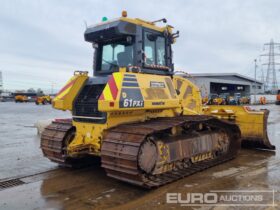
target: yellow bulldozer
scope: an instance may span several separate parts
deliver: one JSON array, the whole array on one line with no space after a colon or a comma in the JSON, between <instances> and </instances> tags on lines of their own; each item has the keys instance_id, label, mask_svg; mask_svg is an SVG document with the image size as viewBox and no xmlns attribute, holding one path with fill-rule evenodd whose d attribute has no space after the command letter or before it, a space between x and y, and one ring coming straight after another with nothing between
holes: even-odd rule
<instances>
[{"instance_id":1,"label":"yellow bulldozer","mask_svg":"<svg viewBox=\"0 0 280 210\"><path fill-rule=\"evenodd\" d=\"M266 130L268 112L250 110L244 107L228 106L203 106L199 88L187 79L174 75L173 53L171 47L179 36L179 32L172 32L173 27L169 25L161 27L156 22L166 23L165 19L150 22L139 19L128 18L125 11L121 17L113 20L106 20L96 25L87 28L84 34L85 40L92 44L94 51L94 77L89 76L88 72L76 71L73 76L53 99L52 104L55 109L72 111L72 119L55 119L43 132L41 138L41 147L43 154L51 160L65 166L79 166L87 156L99 156L103 167L109 177L129 183L147 188L157 187L229 160L236 157L242 141L244 145L268 149L275 149L268 140Z\"/></svg>"}]
</instances>

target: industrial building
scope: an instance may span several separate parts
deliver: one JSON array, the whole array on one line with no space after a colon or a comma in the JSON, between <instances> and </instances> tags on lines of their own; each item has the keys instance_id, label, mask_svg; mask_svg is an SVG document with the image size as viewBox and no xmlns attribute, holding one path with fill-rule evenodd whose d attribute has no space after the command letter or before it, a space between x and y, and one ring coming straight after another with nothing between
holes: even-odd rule
<instances>
[{"instance_id":1,"label":"industrial building","mask_svg":"<svg viewBox=\"0 0 280 210\"><path fill-rule=\"evenodd\" d=\"M239 92L243 96L248 96L255 93L255 83L256 85L256 93L258 94L264 92L264 84L260 81L256 81L252 78L240 74L234 73L198 73L187 75L182 73L180 76L189 78L193 82L201 89L202 98L211 94L226 94L233 95Z\"/></svg>"}]
</instances>

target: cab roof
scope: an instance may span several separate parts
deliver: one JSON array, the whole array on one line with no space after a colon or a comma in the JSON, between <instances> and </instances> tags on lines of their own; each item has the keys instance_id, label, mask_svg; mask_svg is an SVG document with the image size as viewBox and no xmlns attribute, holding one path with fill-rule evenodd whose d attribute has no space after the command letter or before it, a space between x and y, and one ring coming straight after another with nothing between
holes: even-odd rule
<instances>
[{"instance_id":1,"label":"cab roof","mask_svg":"<svg viewBox=\"0 0 280 210\"><path fill-rule=\"evenodd\" d=\"M86 29L84 36L85 36L85 40L90 42L95 41L97 42L106 39L106 37L112 37L119 34L120 35L136 35L136 27L138 26L146 28L162 33L165 31L172 32L172 27L168 25L163 27L158 27L160 26L155 25L155 23L142 20L138 18L132 19L133 18L121 17L119 18L110 20L102 22L101 23L90 26Z\"/></svg>"},{"instance_id":2,"label":"cab roof","mask_svg":"<svg viewBox=\"0 0 280 210\"><path fill-rule=\"evenodd\" d=\"M163 27L158 27L160 26L155 25L155 23L143 20L138 18L134 18L120 17L121 18L117 18L110 20L109 20L96 24L89 26L89 28L98 27L96 26L106 25L110 24L114 22L121 21L130 23L147 28L160 32L164 32L166 30L171 29L171 26L168 25Z\"/></svg>"}]
</instances>

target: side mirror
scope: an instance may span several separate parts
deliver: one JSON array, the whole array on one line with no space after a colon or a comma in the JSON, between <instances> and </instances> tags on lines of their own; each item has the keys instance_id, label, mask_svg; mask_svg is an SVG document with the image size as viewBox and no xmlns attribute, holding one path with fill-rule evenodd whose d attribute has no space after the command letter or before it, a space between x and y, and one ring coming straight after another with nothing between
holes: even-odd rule
<instances>
[{"instance_id":1,"label":"side mirror","mask_svg":"<svg viewBox=\"0 0 280 210\"><path fill-rule=\"evenodd\" d=\"M175 33L171 34L171 39L173 44L175 41L175 39L179 37L179 31L178 31Z\"/></svg>"}]
</instances>

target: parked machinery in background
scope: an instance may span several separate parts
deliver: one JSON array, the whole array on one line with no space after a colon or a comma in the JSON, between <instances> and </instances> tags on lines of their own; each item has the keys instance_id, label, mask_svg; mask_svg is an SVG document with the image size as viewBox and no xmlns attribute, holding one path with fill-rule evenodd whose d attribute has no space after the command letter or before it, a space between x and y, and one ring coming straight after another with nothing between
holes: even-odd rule
<instances>
[{"instance_id":1,"label":"parked machinery in background","mask_svg":"<svg viewBox=\"0 0 280 210\"><path fill-rule=\"evenodd\" d=\"M259 100L259 104L264 105L267 103L267 100L265 96L261 96Z\"/></svg>"},{"instance_id":2,"label":"parked machinery in background","mask_svg":"<svg viewBox=\"0 0 280 210\"><path fill-rule=\"evenodd\" d=\"M280 105L280 90L277 91L276 101L276 105Z\"/></svg>"},{"instance_id":3,"label":"parked machinery in background","mask_svg":"<svg viewBox=\"0 0 280 210\"><path fill-rule=\"evenodd\" d=\"M222 93L218 96L223 99L223 101L222 105L235 105L237 104L235 98L230 95L230 93Z\"/></svg>"},{"instance_id":4,"label":"parked machinery in background","mask_svg":"<svg viewBox=\"0 0 280 210\"><path fill-rule=\"evenodd\" d=\"M28 102L28 97L25 95L16 95L15 98L15 102L18 103Z\"/></svg>"},{"instance_id":5,"label":"parked machinery in background","mask_svg":"<svg viewBox=\"0 0 280 210\"><path fill-rule=\"evenodd\" d=\"M230 95L226 97L226 105L237 105L238 103L237 99L233 96L230 96Z\"/></svg>"},{"instance_id":6,"label":"parked machinery in background","mask_svg":"<svg viewBox=\"0 0 280 210\"><path fill-rule=\"evenodd\" d=\"M43 105L50 104L52 103L52 99L51 96L47 95L43 96L38 96L35 101L36 106L37 105L41 105L39 104Z\"/></svg>"},{"instance_id":7,"label":"parked machinery in background","mask_svg":"<svg viewBox=\"0 0 280 210\"><path fill-rule=\"evenodd\" d=\"M217 94L210 94L209 97L208 103L206 104L211 105L222 105L226 104L225 100L226 99Z\"/></svg>"},{"instance_id":8,"label":"parked machinery in background","mask_svg":"<svg viewBox=\"0 0 280 210\"><path fill-rule=\"evenodd\" d=\"M11 94L14 96L14 99L16 103L19 102L34 102L36 100L37 94L34 90L34 92L27 92L24 91L20 92L15 92Z\"/></svg>"},{"instance_id":9,"label":"parked machinery in background","mask_svg":"<svg viewBox=\"0 0 280 210\"><path fill-rule=\"evenodd\" d=\"M202 97L202 104L206 104L210 101L209 100L208 96L204 96L206 97Z\"/></svg>"},{"instance_id":10,"label":"parked machinery in background","mask_svg":"<svg viewBox=\"0 0 280 210\"><path fill-rule=\"evenodd\" d=\"M232 96L228 96L227 105L243 105L250 104L250 97L243 95L240 93L234 93L234 95Z\"/></svg>"},{"instance_id":11,"label":"parked machinery in background","mask_svg":"<svg viewBox=\"0 0 280 210\"><path fill-rule=\"evenodd\" d=\"M239 100L239 104L242 105L250 104L250 97L248 96L242 96Z\"/></svg>"},{"instance_id":12,"label":"parked machinery in background","mask_svg":"<svg viewBox=\"0 0 280 210\"><path fill-rule=\"evenodd\" d=\"M200 86L200 90L202 98L202 104L207 104L209 100L209 95L207 89L205 85L201 85L203 86Z\"/></svg>"},{"instance_id":13,"label":"parked machinery in background","mask_svg":"<svg viewBox=\"0 0 280 210\"><path fill-rule=\"evenodd\" d=\"M241 94L239 93L235 93L234 95L230 95L230 93L221 93L220 95L216 94L210 94L209 98L210 98L206 104L211 105L242 105L249 104L250 102L250 98L246 96L241 96ZM204 102L203 100L201 101ZM202 103L204 104L206 103Z\"/></svg>"}]
</instances>

